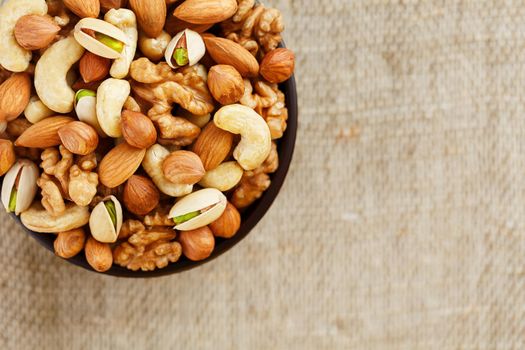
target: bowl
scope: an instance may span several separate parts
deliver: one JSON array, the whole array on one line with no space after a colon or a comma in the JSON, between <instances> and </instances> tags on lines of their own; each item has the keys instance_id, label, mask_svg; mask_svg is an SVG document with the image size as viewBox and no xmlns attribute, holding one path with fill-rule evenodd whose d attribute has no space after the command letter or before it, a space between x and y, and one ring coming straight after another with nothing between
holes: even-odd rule
<instances>
[{"instance_id":1,"label":"bowl","mask_svg":"<svg viewBox=\"0 0 525 350\"><path fill-rule=\"evenodd\" d=\"M189 260L182 255L179 261L170 264L164 268L151 271L132 271L114 264L111 269L103 273L112 276L141 278L162 276L177 273L197 267L216 258L230 249L246 237L266 213L276 198L283 184L293 157L297 128L298 117L297 94L294 76L280 86L286 97L286 102L289 114L288 125L283 137L278 140L279 168L275 173L270 175L272 181L270 186L259 199L246 209L242 214L241 226L236 235L229 239L216 238L215 248L211 256L204 260L196 262ZM56 236L51 234L36 233L25 228L22 224L19 217L11 214L18 223L28 234L52 253L54 253L53 243ZM95 272L87 262L83 252L65 261L91 271Z\"/></svg>"}]
</instances>

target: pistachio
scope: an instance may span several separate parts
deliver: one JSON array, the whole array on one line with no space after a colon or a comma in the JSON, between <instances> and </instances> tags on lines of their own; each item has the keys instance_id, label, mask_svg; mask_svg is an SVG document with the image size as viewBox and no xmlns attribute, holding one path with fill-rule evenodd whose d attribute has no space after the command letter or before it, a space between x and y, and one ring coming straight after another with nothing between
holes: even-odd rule
<instances>
[{"instance_id":1,"label":"pistachio","mask_svg":"<svg viewBox=\"0 0 525 350\"><path fill-rule=\"evenodd\" d=\"M92 212L89 221L90 230L93 237L98 241L104 243L112 243L116 241L119 233L122 226L123 218L122 208L117 198L113 196L109 196L97 205Z\"/></svg>"},{"instance_id":2,"label":"pistachio","mask_svg":"<svg viewBox=\"0 0 525 350\"><path fill-rule=\"evenodd\" d=\"M171 68L180 68L188 65L192 66L198 63L205 53L205 47L204 42L200 34L189 29L185 29L177 34L170 42L167 47L165 53L165 57L166 61Z\"/></svg>"},{"instance_id":3,"label":"pistachio","mask_svg":"<svg viewBox=\"0 0 525 350\"><path fill-rule=\"evenodd\" d=\"M18 215L28 209L33 201L37 191L37 180L39 176L39 171L37 166L32 161L25 159L21 159L14 164L4 177L1 194L1 200L7 212L13 212Z\"/></svg>"},{"instance_id":4,"label":"pistachio","mask_svg":"<svg viewBox=\"0 0 525 350\"><path fill-rule=\"evenodd\" d=\"M116 59L120 57L125 45L129 45L127 37L123 31L117 27L105 21L93 18L84 18L77 23L74 30L74 36L78 43L91 52L99 56L111 59Z\"/></svg>"},{"instance_id":5,"label":"pistachio","mask_svg":"<svg viewBox=\"0 0 525 350\"><path fill-rule=\"evenodd\" d=\"M96 112L96 92L91 90L86 89L82 89L76 92L75 99L75 109L77 116L79 120L88 124L94 128L101 137L105 137L107 136L102 129L99 124Z\"/></svg>"},{"instance_id":6,"label":"pistachio","mask_svg":"<svg viewBox=\"0 0 525 350\"><path fill-rule=\"evenodd\" d=\"M194 192L180 199L170 210L169 217L173 219L175 224L175 229L183 231L193 230L207 225L219 218L225 210L227 201L223 193L214 188L209 188Z\"/></svg>"}]
</instances>

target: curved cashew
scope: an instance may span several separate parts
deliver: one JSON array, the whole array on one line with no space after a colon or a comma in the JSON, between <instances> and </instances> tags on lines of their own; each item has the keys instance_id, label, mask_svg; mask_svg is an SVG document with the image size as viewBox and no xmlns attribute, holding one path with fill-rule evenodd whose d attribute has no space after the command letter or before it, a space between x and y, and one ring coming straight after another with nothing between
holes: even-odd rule
<instances>
[{"instance_id":1,"label":"curved cashew","mask_svg":"<svg viewBox=\"0 0 525 350\"><path fill-rule=\"evenodd\" d=\"M104 81L99 87L97 91L96 111L98 120L101 128L107 135L114 138L118 138L122 136L121 123L121 115L122 109L130 93L130 85L128 81L110 78Z\"/></svg>"},{"instance_id":2,"label":"curved cashew","mask_svg":"<svg viewBox=\"0 0 525 350\"><path fill-rule=\"evenodd\" d=\"M55 217L45 210L40 203L35 202L29 209L21 214L20 218L24 226L30 230L41 233L56 233L70 230L82 227L88 223L90 215L88 207L80 207L73 204L68 204L65 211L59 216Z\"/></svg>"},{"instance_id":3,"label":"curved cashew","mask_svg":"<svg viewBox=\"0 0 525 350\"><path fill-rule=\"evenodd\" d=\"M246 170L253 170L262 164L268 156L271 150L271 136L269 128L264 119L251 108L238 104L233 104L221 108L214 116L214 122L217 127L235 134L241 134L241 140L235 149L233 155L240 165Z\"/></svg>"},{"instance_id":4,"label":"curved cashew","mask_svg":"<svg viewBox=\"0 0 525 350\"><path fill-rule=\"evenodd\" d=\"M33 124L34 124L42 120L55 114L55 112L49 109L37 96L32 96L24 112L26 119Z\"/></svg>"},{"instance_id":5,"label":"curved cashew","mask_svg":"<svg viewBox=\"0 0 525 350\"><path fill-rule=\"evenodd\" d=\"M23 72L28 68L32 57L31 51L26 50L19 46L13 34L14 28L19 18L27 14L46 15L48 8L45 0L9 0L0 7L0 65L12 72Z\"/></svg>"},{"instance_id":6,"label":"curved cashew","mask_svg":"<svg viewBox=\"0 0 525 350\"><path fill-rule=\"evenodd\" d=\"M155 144L147 150L145 157L142 163L143 168L151 178L155 184L163 193L172 197L180 197L191 193L193 189L193 185L185 185L173 183L166 179L162 170L162 164L164 160L170 153L166 148L158 144Z\"/></svg>"},{"instance_id":7,"label":"curved cashew","mask_svg":"<svg viewBox=\"0 0 525 350\"><path fill-rule=\"evenodd\" d=\"M122 79L128 75L131 63L134 58L137 46L138 35L137 28L137 23L135 14L131 10L125 9L112 9L107 12L104 18L106 22L110 23L121 29L128 38L128 42L124 47L121 57L116 59L112 65L110 72L110 74L113 78Z\"/></svg>"},{"instance_id":8,"label":"curved cashew","mask_svg":"<svg viewBox=\"0 0 525 350\"><path fill-rule=\"evenodd\" d=\"M227 191L231 189L237 185L240 181L243 175L244 171L238 163L234 161L229 161L221 164L216 168L207 172L206 173L199 183L202 187L209 188L215 188L222 192Z\"/></svg>"},{"instance_id":9,"label":"curved cashew","mask_svg":"<svg viewBox=\"0 0 525 350\"><path fill-rule=\"evenodd\" d=\"M71 36L55 43L45 51L36 65L34 82L37 93L40 99L47 107L56 112L64 114L72 111L74 106L75 93L69 85L67 81L68 72L75 63L80 60L84 52L84 48Z\"/></svg>"}]
</instances>

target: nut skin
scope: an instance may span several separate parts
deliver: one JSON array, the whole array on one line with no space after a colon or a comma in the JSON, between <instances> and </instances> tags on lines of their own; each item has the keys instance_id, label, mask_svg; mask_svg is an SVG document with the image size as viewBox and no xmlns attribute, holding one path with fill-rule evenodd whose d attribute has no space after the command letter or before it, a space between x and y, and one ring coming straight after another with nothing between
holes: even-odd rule
<instances>
[{"instance_id":1,"label":"nut skin","mask_svg":"<svg viewBox=\"0 0 525 350\"><path fill-rule=\"evenodd\" d=\"M201 160L198 155L190 151L180 150L172 153L163 161L163 173L166 178L173 183L178 184L184 184L191 185L200 181L205 174L205 170Z\"/></svg>"},{"instance_id":2,"label":"nut skin","mask_svg":"<svg viewBox=\"0 0 525 350\"><path fill-rule=\"evenodd\" d=\"M237 0L186 0L174 10L174 16L184 21L196 24L208 24L221 22L233 16L237 10Z\"/></svg>"},{"instance_id":3,"label":"nut skin","mask_svg":"<svg viewBox=\"0 0 525 350\"><path fill-rule=\"evenodd\" d=\"M99 165L99 178L101 183L108 188L115 188L127 181L135 172L140 166L147 150L133 147L124 142L118 145L106 154Z\"/></svg>"},{"instance_id":4,"label":"nut skin","mask_svg":"<svg viewBox=\"0 0 525 350\"><path fill-rule=\"evenodd\" d=\"M92 126L80 121L74 121L62 127L58 130L58 134L62 143L67 150L74 154L81 155L87 155L95 151L98 145L99 140L97 132Z\"/></svg>"},{"instance_id":5,"label":"nut skin","mask_svg":"<svg viewBox=\"0 0 525 350\"><path fill-rule=\"evenodd\" d=\"M27 15L20 18L17 22L14 29L14 35L16 40L20 46L27 50L38 50L49 46L61 29L50 16L44 15Z\"/></svg>"},{"instance_id":6,"label":"nut skin","mask_svg":"<svg viewBox=\"0 0 525 350\"><path fill-rule=\"evenodd\" d=\"M228 202L225 210L221 216L216 220L209 225L209 226L215 237L229 238L233 237L238 231L240 227L241 223L241 217L239 211L229 202Z\"/></svg>"},{"instance_id":7,"label":"nut skin","mask_svg":"<svg viewBox=\"0 0 525 350\"><path fill-rule=\"evenodd\" d=\"M99 0L63 0L64 5L70 10L74 13L81 18L90 17L97 18L100 12L100 4Z\"/></svg>"},{"instance_id":8,"label":"nut skin","mask_svg":"<svg viewBox=\"0 0 525 350\"><path fill-rule=\"evenodd\" d=\"M141 113L125 110L121 113L121 123L122 133L127 143L132 146L141 149L145 149L155 144L157 137L157 133L154 125L150 118Z\"/></svg>"},{"instance_id":9,"label":"nut skin","mask_svg":"<svg viewBox=\"0 0 525 350\"><path fill-rule=\"evenodd\" d=\"M219 128L211 121L202 131L192 147L192 151L198 155L201 159L205 169L207 171L214 169L222 163L229 154L233 143L233 134L230 133Z\"/></svg>"},{"instance_id":10,"label":"nut skin","mask_svg":"<svg viewBox=\"0 0 525 350\"><path fill-rule=\"evenodd\" d=\"M89 83L99 81L105 78L109 74L111 63L109 59L96 55L88 51L86 51L82 57L79 64L79 70L82 77L84 83Z\"/></svg>"},{"instance_id":11,"label":"nut skin","mask_svg":"<svg viewBox=\"0 0 525 350\"><path fill-rule=\"evenodd\" d=\"M259 64L255 57L246 49L239 44L226 38L222 38L207 34L202 36L206 46L207 51L215 62L219 64L225 64L233 66L243 77L256 77L259 72Z\"/></svg>"},{"instance_id":12,"label":"nut skin","mask_svg":"<svg viewBox=\"0 0 525 350\"><path fill-rule=\"evenodd\" d=\"M137 20L142 30L150 37L155 38L161 34L164 26L167 12L167 8L165 0L129 0L129 5L137 17Z\"/></svg>"},{"instance_id":13,"label":"nut skin","mask_svg":"<svg viewBox=\"0 0 525 350\"><path fill-rule=\"evenodd\" d=\"M124 188L123 197L124 204L128 210L134 214L142 216L147 214L157 207L160 197L159 191L151 180L143 176L133 175L127 182Z\"/></svg>"},{"instance_id":14,"label":"nut skin","mask_svg":"<svg viewBox=\"0 0 525 350\"><path fill-rule=\"evenodd\" d=\"M85 248L85 253L86 259L91 267L96 271L100 272L104 272L110 269L113 263L113 255L109 244L96 241L93 237L89 237L86 243Z\"/></svg>"},{"instance_id":15,"label":"nut skin","mask_svg":"<svg viewBox=\"0 0 525 350\"><path fill-rule=\"evenodd\" d=\"M65 259L71 258L78 254L84 247L86 236L84 229L81 228L72 230L58 233L57 237L54 242L54 250L56 255Z\"/></svg>"},{"instance_id":16,"label":"nut skin","mask_svg":"<svg viewBox=\"0 0 525 350\"><path fill-rule=\"evenodd\" d=\"M3 82L0 86L0 122L7 121L11 121L17 118L25 109L29 102L31 95L32 84L29 75L26 73L15 73L8 79Z\"/></svg>"},{"instance_id":17,"label":"nut skin","mask_svg":"<svg viewBox=\"0 0 525 350\"><path fill-rule=\"evenodd\" d=\"M289 79L293 74L295 66L295 55L291 50L284 48L277 48L267 53L263 59L260 66L260 73L265 79L271 83L281 83Z\"/></svg>"},{"instance_id":18,"label":"nut skin","mask_svg":"<svg viewBox=\"0 0 525 350\"><path fill-rule=\"evenodd\" d=\"M16 161L16 156L13 144L10 140L0 139L0 177L6 174Z\"/></svg>"},{"instance_id":19,"label":"nut skin","mask_svg":"<svg viewBox=\"0 0 525 350\"><path fill-rule=\"evenodd\" d=\"M214 236L212 232L209 227L205 226L203 227L189 231L181 231L179 235L179 241L182 247L182 251L185 256L190 260L195 261L200 261L205 259L209 257L213 251L215 245L215 241Z\"/></svg>"},{"instance_id":20,"label":"nut skin","mask_svg":"<svg viewBox=\"0 0 525 350\"><path fill-rule=\"evenodd\" d=\"M224 105L236 103L241 99L245 91L245 87L243 79L239 72L232 66L228 65L216 65L211 67L208 74L208 79L207 83L211 93L217 101Z\"/></svg>"},{"instance_id":21,"label":"nut skin","mask_svg":"<svg viewBox=\"0 0 525 350\"><path fill-rule=\"evenodd\" d=\"M74 120L72 118L65 116L53 116L42 120L39 122L33 125L23 132L17 139L14 144L14 146L32 148L46 148L56 146L62 143L58 134L58 130Z\"/></svg>"}]
</instances>

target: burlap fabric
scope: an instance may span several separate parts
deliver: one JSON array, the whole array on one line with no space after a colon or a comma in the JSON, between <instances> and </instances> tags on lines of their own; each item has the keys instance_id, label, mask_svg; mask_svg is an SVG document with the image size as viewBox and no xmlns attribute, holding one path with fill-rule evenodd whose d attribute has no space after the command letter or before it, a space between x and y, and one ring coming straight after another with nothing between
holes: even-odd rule
<instances>
[{"instance_id":1,"label":"burlap fabric","mask_svg":"<svg viewBox=\"0 0 525 350\"><path fill-rule=\"evenodd\" d=\"M286 13L288 43L297 53L297 72L301 111L296 156L282 192L268 214L247 239L221 258L194 271L155 280L129 280L95 275L57 259L24 234L5 214L0 217L0 349L483 349L523 349L525 345L525 56L525 8L520 1L416 1L284 0L271 2Z\"/></svg>"}]
</instances>

